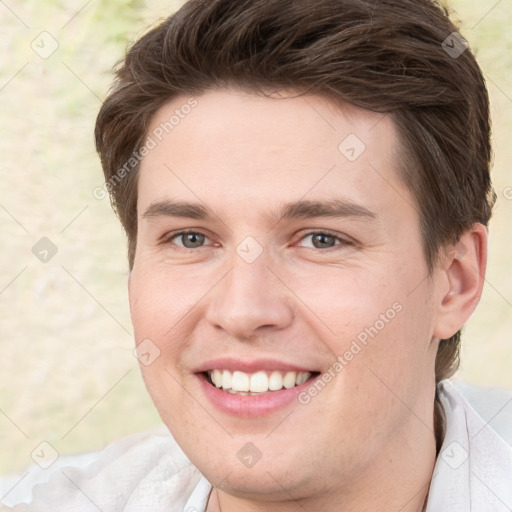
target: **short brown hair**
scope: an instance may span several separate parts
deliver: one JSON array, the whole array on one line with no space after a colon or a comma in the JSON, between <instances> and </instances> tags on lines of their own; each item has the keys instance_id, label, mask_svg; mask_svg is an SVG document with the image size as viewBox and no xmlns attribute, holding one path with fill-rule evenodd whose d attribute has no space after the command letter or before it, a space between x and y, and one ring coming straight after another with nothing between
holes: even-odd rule
<instances>
[{"instance_id":1,"label":"short brown hair","mask_svg":"<svg viewBox=\"0 0 512 512\"><path fill-rule=\"evenodd\" d=\"M114 86L99 112L95 130L96 143L113 205L128 236L130 269L134 261L137 229L137 193L138 159L127 171L126 164L144 143L151 118L160 107L178 94L197 95L209 89L234 86L261 94L269 90L294 89L303 94L323 94L340 103L348 102L362 108L391 115L398 129L401 145L400 175L415 197L420 217L425 257L429 270L433 270L440 250L445 244L456 241L474 222L487 225L495 199L489 175L491 152L488 96L484 79L473 55L458 34L446 8L432 0L189 0L183 7L137 41L117 67ZM436 381L449 377L459 368L460 331L449 339L441 340L436 361Z\"/></svg>"}]
</instances>

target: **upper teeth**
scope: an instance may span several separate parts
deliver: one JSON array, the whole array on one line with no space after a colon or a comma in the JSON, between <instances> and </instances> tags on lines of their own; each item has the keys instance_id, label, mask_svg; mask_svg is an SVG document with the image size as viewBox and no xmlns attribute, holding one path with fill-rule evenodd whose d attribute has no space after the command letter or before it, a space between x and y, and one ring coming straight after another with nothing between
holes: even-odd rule
<instances>
[{"instance_id":1,"label":"upper teeth","mask_svg":"<svg viewBox=\"0 0 512 512\"><path fill-rule=\"evenodd\" d=\"M308 380L311 375L311 372L298 372L292 371L288 372L274 371L270 372L260 371L250 374L240 371L233 371L216 369L207 372L214 385L227 391L236 392L260 392L275 391L284 388L289 389L297 385L302 384Z\"/></svg>"}]
</instances>

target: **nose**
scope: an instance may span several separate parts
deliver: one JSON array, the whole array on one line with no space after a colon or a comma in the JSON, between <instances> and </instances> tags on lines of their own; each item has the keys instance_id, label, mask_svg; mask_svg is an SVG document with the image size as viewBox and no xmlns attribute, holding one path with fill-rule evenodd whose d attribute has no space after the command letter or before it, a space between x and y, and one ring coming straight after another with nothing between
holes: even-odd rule
<instances>
[{"instance_id":1,"label":"nose","mask_svg":"<svg viewBox=\"0 0 512 512\"><path fill-rule=\"evenodd\" d=\"M206 316L211 325L222 329L231 336L240 339L248 339L288 327L292 322L294 315L292 304L287 288L269 267L265 257L261 256L254 262L248 263L234 253L231 270L215 288L215 292L209 304Z\"/></svg>"}]
</instances>

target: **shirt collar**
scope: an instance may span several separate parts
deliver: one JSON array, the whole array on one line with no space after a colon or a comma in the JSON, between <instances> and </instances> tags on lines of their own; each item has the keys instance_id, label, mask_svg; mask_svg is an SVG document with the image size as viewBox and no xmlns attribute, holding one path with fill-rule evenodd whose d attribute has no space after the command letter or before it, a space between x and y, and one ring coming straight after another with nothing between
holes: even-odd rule
<instances>
[{"instance_id":1,"label":"shirt collar","mask_svg":"<svg viewBox=\"0 0 512 512\"><path fill-rule=\"evenodd\" d=\"M445 438L435 465L426 508L426 512L438 512L444 510L459 512L490 510L494 512L512 512L512 449L478 414L458 391L452 383L448 380L440 382L440 396L446 415L446 431Z\"/></svg>"}]
</instances>

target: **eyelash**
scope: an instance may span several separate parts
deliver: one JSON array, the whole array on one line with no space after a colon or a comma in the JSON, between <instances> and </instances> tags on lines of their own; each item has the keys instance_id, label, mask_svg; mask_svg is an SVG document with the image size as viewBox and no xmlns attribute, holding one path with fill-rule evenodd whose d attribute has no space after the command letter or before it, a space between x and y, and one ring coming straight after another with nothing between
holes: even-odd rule
<instances>
[{"instance_id":1,"label":"eyelash","mask_svg":"<svg viewBox=\"0 0 512 512\"><path fill-rule=\"evenodd\" d=\"M326 235L335 239L340 244L335 244L334 246L322 249L313 247L306 247L307 249L311 249L323 252L333 250L337 247L355 245L352 241L342 238L334 233L327 230L314 230L316 231L311 231L305 234L300 238L299 242L312 235ZM200 231L190 229L173 233L166 237L163 241L164 244L173 243L170 241L182 235L191 234L198 234L208 238L208 236ZM202 246L195 248L189 248L177 246L179 250L190 251L206 247Z\"/></svg>"}]
</instances>

